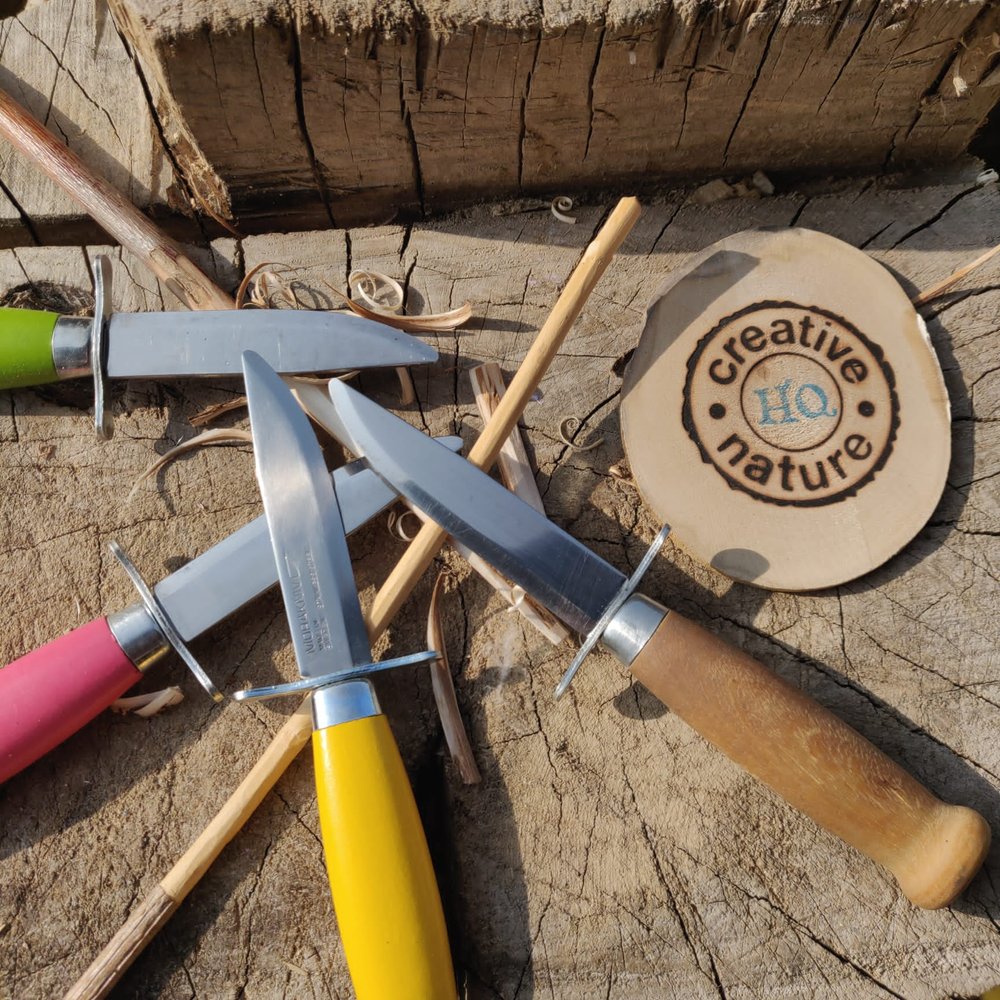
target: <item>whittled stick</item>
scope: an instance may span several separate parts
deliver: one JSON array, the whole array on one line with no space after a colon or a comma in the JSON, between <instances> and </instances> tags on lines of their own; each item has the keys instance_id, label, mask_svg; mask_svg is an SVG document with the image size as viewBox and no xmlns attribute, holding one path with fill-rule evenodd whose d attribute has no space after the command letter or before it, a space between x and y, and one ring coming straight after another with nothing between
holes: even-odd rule
<instances>
[{"instance_id":1,"label":"whittled stick","mask_svg":"<svg viewBox=\"0 0 1000 1000\"><path fill-rule=\"evenodd\" d=\"M311 735L310 709L304 704L279 730L268 749L185 856L139 909L151 912L145 920L134 913L68 995L66 1000L100 1000L165 922L175 905L161 915L155 898L160 891L172 896L168 886L182 887L185 896L235 834ZM482 467L491 466L601 275L638 218L640 207L636 198L622 198L580 260L493 416L470 453L469 460ZM366 620L372 638L383 632L442 544L446 535L435 525L424 525L377 595L374 608ZM324 403L331 408L328 396L315 386L299 382L296 393L310 396L308 409L317 423L324 423L320 412Z\"/></svg>"},{"instance_id":2,"label":"whittled stick","mask_svg":"<svg viewBox=\"0 0 1000 1000\"><path fill-rule=\"evenodd\" d=\"M90 170L79 157L58 140L24 108L4 91L0 89L0 134L62 188L111 236L140 259L185 305L194 310L229 309L234 307L233 299L216 286L184 253L181 247L157 227L117 190Z\"/></svg>"},{"instance_id":3,"label":"whittled stick","mask_svg":"<svg viewBox=\"0 0 1000 1000\"><path fill-rule=\"evenodd\" d=\"M520 430L516 423L503 443L497 459L497 465L504 483L508 489L541 513L545 512ZM488 362L470 369L469 376L473 387L476 403L484 423L488 423L495 412L506 390L500 365L494 362Z\"/></svg>"},{"instance_id":4,"label":"whittled stick","mask_svg":"<svg viewBox=\"0 0 1000 1000\"><path fill-rule=\"evenodd\" d=\"M515 608L554 645L560 644L569 634L564 625L550 612L520 587L511 583L477 554L453 542L462 555L478 573L482 576ZM543 502L538 489L520 430L516 423L503 443L497 459L497 464L506 487L541 513L545 514ZM469 376L473 386L477 406L485 424L490 421L506 391L500 366L494 362L488 362L470 369Z\"/></svg>"}]
</instances>

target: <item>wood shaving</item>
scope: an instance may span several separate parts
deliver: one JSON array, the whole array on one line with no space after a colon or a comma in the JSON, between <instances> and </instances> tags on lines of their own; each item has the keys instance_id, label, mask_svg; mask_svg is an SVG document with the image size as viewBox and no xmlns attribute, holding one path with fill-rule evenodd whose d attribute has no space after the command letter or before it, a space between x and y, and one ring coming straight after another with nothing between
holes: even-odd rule
<instances>
[{"instance_id":1,"label":"wood shaving","mask_svg":"<svg viewBox=\"0 0 1000 1000\"><path fill-rule=\"evenodd\" d=\"M221 444L244 443L252 443L253 439L250 431L239 429L213 429L204 431L192 438L179 444L162 455L143 472L134 483L125 501L131 501L142 483L179 456L201 447Z\"/></svg>"},{"instance_id":2,"label":"wood shaving","mask_svg":"<svg viewBox=\"0 0 1000 1000\"><path fill-rule=\"evenodd\" d=\"M387 526L390 533L403 541L408 542L412 541L421 525L421 520L411 509L407 508L400 511L392 510L388 513ZM406 529L406 517L414 518L417 522L413 534Z\"/></svg>"},{"instance_id":3,"label":"wood shaving","mask_svg":"<svg viewBox=\"0 0 1000 1000\"><path fill-rule=\"evenodd\" d=\"M402 285L394 279L382 273L363 270L352 270L348 277L348 290L352 300L360 299L367 308L398 315L403 312L405 295Z\"/></svg>"},{"instance_id":4,"label":"wood shaving","mask_svg":"<svg viewBox=\"0 0 1000 1000\"><path fill-rule=\"evenodd\" d=\"M236 410L246 408L248 404L247 397L243 395L221 403L210 405L189 419L190 424L194 427L203 426L228 413Z\"/></svg>"},{"instance_id":5,"label":"wood shaving","mask_svg":"<svg viewBox=\"0 0 1000 1000\"><path fill-rule=\"evenodd\" d=\"M583 424L579 417L569 416L559 422L559 437L562 442L573 451L580 452L591 451L606 442L604 436L586 445L577 445L569 436L578 433Z\"/></svg>"},{"instance_id":6,"label":"wood shaving","mask_svg":"<svg viewBox=\"0 0 1000 1000\"><path fill-rule=\"evenodd\" d=\"M558 196L551 202L550 209L553 216L560 221L567 224L577 224L577 217L566 214L572 210L574 203L572 199L566 196Z\"/></svg>"},{"instance_id":7,"label":"wood shaving","mask_svg":"<svg viewBox=\"0 0 1000 1000\"><path fill-rule=\"evenodd\" d=\"M438 574L432 591L427 620L427 648L438 651L440 657L431 663L430 669L433 693L448 747L462 780L466 784L477 784L482 780L458 704L448 659L441 620L440 603L444 584L447 574L443 571Z\"/></svg>"},{"instance_id":8,"label":"wood shaving","mask_svg":"<svg viewBox=\"0 0 1000 1000\"><path fill-rule=\"evenodd\" d=\"M158 714L165 709L183 701L184 696L180 688L175 685L159 691L118 699L110 705L111 710L124 714L130 712L141 717L150 717Z\"/></svg>"}]
</instances>

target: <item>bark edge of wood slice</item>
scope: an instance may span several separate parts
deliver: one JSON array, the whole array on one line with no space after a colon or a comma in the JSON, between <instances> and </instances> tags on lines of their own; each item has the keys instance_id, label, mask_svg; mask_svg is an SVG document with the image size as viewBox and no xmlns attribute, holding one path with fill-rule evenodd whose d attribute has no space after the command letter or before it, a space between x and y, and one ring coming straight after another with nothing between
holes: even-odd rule
<instances>
[{"instance_id":1,"label":"bark edge of wood slice","mask_svg":"<svg viewBox=\"0 0 1000 1000\"><path fill-rule=\"evenodd\" d=\"M624 446L637 484L647 505L673 529L673 538L693 556L735 579L776 590L803 591L837 585L864 575L899 552L927 522L943 491L951 455L950 404L940 367L922 319L891 272L854 246L814 230L742 231L713 244L668 278L647 311L646 323L623 384L621 415Z\"/></svg>"}]
</instances>

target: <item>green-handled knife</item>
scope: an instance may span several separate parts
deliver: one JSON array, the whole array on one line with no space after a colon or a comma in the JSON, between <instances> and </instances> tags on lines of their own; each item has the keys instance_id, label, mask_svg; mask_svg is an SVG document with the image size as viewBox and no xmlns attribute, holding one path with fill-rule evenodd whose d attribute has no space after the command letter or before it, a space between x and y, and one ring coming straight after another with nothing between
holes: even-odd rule
<instances>
[{"instance_id":1,"label":"green-handled knife","mask_svg":"<svg viewBox=\"0 0 1000 1000\"><path fill-rule=\"evenodd\" d=\"M261 355L274 370L288 374L429 363L438 359L437 351L414 337L380 323L351 314L301 310L246 310L125 313L110 312L111 269L106 257L95 259L95 317L67 317L44 311L0 307L0 389L30 386L90 375L94 378L96 427L103 437L111 436L111 425L104 408L104 379L191 377L241 375L241 353L248 349Z\"/></svg>"},{"instance_id":2,"label":"green-handled knife","mask_svg":"<svg viewBox=\"0 0 1000 1000\"><path fill-rule=\"evenodd\" d=\"M430 857L408 779L391 732L365 674L390 664L371 664L370 642L359 603L336 494L308 420L279 376L257 355L246 351L243 360L258 478L301 680L283 690L313 689L313 741L319 813L328 873L344 950L358 1000L454 1000L456 991L444 919ZM438 655L423 652L403 659L418 662Z\"/></svg>"}]
</instances>

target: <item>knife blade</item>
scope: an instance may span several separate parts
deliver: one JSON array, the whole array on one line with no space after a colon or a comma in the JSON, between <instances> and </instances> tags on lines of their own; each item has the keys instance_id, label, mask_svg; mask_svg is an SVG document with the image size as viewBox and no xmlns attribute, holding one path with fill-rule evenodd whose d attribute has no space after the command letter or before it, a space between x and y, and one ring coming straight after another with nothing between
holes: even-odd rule
<instances>
[{"instance_id":1,"label":"knife blade","mask_svg":"<svg viewBox=\"0 0 1000 1000\"><path fill-rule=\"evenodd\" d=\"M979 869L990 843L990 828L975 810L944 803L841 720L751 658L685 618L642 595L632 595L612 617L602 637L605 647L676 714L722 751L805 814L892 872L907 897L920 907L935 908L950 903ZM547 519L462 458L447 453L427 437L339 381L328 389L337 417L326 426L351 452L367 458L374 471L458 540L498 566L499 570L577 628L588 629L601 620L600 605L625 579Z\"/></svg>"},{"instance_id":2,"label":"knife blade","mask_svg":"<svg viewBox=\"0 0 1000 1000\"><path fill-rule=\"evenodd\" d=\"M380 323L351 314L301 310L230 310L222 311L113 313L107 323L105 371L109 379L226 376L241 374L240 352L248 349L257 352L277 370L288 374L431 363L439 357L436 350L418 339ZM0 311L0 388L31 386L87 375L93 371L92 318L63 317L51 312L3 307Z\"/></svg>"},{"instance_id":3,"label":"knife blade","mask_svg":"<svg viewBox=\"0 0 1000 1000\"><path fill-rule=\"evenodd\" d=\"M169 644L141 601L81 626L12 662L0 672L0 784L71 736L144 676L145 671L169 652ZM274 585L278 579L265 517L261 515L160 581L153 591L180 637L186 641L196 637ZM332 475L341 499L345 530L351 533L397 498L395 492L359 460L336 470ZM444 438L446 447L461 448L461 438Z\"/></svg>"},{"instance_id":4,"label":"knife blade","mask_svg":"<svg viewBox=\"0 0 1000 1000\"><path fill-rule=\"evenodd\" d=\"M443 1000L457 996L442 908L419 815L396 744L368 679L354 679L320 686L313 694L313 743L320 821L330 885L347 963L358 1000ZM259 356L247 351L242 359L255 447L256 469L299 671L306 678L320 678L342 669L361 666L371 661L370 645L358 598L335 490L326 471L318 443L306 417L279 376Z\"/></svg>"}]
</instances>

